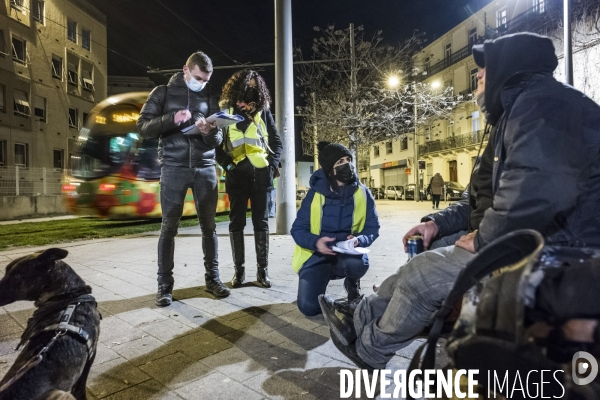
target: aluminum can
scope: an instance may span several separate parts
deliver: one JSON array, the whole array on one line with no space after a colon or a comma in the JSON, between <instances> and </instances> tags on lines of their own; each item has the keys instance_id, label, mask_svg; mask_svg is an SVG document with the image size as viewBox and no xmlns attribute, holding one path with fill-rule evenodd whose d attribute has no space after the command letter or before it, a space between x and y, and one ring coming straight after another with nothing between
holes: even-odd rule
<instances>
[{"instance_id":1,"label":"aluminum can","mask_svg":"<svg viewBox=\"0 0 600 400\"><path fill-rule=\"evenodd\" d=\"M407 240L407 248L408 258L410 259L417 255L418 254L424 251L423 241L422 236L418 235L412 235L414 236L410 236Z\"/></svg>"}]
</instances>

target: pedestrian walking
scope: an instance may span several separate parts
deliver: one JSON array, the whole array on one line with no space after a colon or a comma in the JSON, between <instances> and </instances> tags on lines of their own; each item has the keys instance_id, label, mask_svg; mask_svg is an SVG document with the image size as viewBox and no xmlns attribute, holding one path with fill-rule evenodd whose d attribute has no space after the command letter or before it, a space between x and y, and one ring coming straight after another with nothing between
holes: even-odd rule
<instances>
[{"instance_id":1,"label":"pedestrian walking","mask_svg":"<svg viewBox=\"0 0 600 400\"><path fill-rule=\"evenodd\" d=\"M158 86L149 95L140 113L137 125L140 135L146 139L159 138L159 162L161 166L160 189L160 197L162 212L161 231L158 244L158 289L155 302L159 306L169 306L172 301L175 238L183 211L184 202L187 191L191 188L202 234L202 248L204 259L206 290L217 297L227 297L231 292L221 283L218 266L218 247L215 218L218 195L214 148L222 144L222 132L217 126L206 121L205 117L219 111L217 97L212 95L209 82L213 70L212 61L207 55L199 51L189 57L181 72L174 74L167 85ZM192 136L182 132L195 124L200 133Z\"/></svg>"},{"instance_id":2,"label":"pedestrian walking","mask_svg":"<svg viewBox=\"0 0 600 400\"><path fill-rule=\"evenodd\" d=\"M272 287L268 274L269 232L268 220L269 212L269 194L273 189L273 179L278 173L282 143L269 108L271 98L263 78L254 70L244 70L235 73L226 83L223 89L220 104L222 109L232 114L239 114L245 117L244 121L225 127L223 144L217 148L217 160L226 172L226 190L230 200L230 222L229 229L235 273L231 283L234 288L240 287L245 280L245 253L244 232L248 200L250 200L257 261L257 281L263 287Z\"/></svg>"},{"instance_id":3,"label":"pedestrian walking","mask_svg":"<svg viewBox=\"0 0 600 400\"><path fill-rule=\"evenodd\" d=\"M442 194L444 185L444 181L440 173L436 171L436 174L431 178L429 186L429 190L431 194L432 198L432 209L439 209L440 198Z\"/></svg>"}]
</instances>

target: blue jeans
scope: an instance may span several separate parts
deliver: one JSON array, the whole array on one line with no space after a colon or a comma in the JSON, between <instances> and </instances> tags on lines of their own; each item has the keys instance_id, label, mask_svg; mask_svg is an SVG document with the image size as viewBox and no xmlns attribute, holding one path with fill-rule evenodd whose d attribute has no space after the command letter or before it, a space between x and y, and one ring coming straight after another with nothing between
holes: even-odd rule
<instances>
[{"instance_id":1,"label":"blue jeans","mask_svg":"<svg viewBox=\"0 0 600 400\"><path fill-rule=\"evenodd\" d=\"M354 323L357 333L356 348L360 357L370 365L376 368L384 368L396 351L406 346L430 324L433 316L450 292L458 275L475 255L463 249L452 245L424 252L411 259L394 274L384 280L377 292L362 300L354 313Z\"/></svg>"},{"instance_id":2,"label":"blue jeans","mask_svg":"<svg viewBox=\"0 0 600 400\"><path fill-rule=\"evenodd\" d=\"M324 256L320 254L314 253L299 271L299 281L297 303L298 308L305 316L314 316L320 314L321 310L318 301L318 296L325 293L328 283L333 279L338 279L345 278L354 282L364 276L369 267L369 263L367 255L358 256L356 255L338 254L335 256Z\"/></svg>"},{"instance_id":3,"label":"blue jeans","mask_svg":"<svg viewBox=\"0 0 600 400\"><path fill-rule=\"evenodd\" d=\"M174 252L175 242L174 238L177 234L180 219L182 215L184 203L188 188L192 189L196 209L202 234L202 246L206 275L210 278L215 278L219 276L218 265L218 244L217 240L215 218L218 195L216 171L214 166L201 167L195 168L162 166L160 182L160 198L162 210L162 219L161 232L158 244L158 280L159 284L173 285Z\"/></svg>"}]
</instances>

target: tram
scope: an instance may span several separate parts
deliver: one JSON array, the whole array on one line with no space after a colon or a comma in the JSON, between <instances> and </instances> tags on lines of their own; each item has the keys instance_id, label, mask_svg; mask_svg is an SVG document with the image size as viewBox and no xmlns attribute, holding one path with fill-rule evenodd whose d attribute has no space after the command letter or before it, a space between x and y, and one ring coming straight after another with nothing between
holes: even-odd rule
<instances>
[{"instance_id":1,"label":"tram","mask_svg":"<svg viewBox=\"0 0 600 400\"><path fill-rule=\"evenodd\" d=\"M136 92L116 95L107 98L93 108L80 132L75 149L71 156L71 169L65 176L62 187L62 192L67 210L73 214L83 216L93 216L110 219L158 218L162 216L160 202L160 166L158 162L158 139L143 139L137 132L136 124L141 109L149 92ZM218 192L217 212L229 211L229 200L225 190L225 178L220 167L216 165L218 180ZM183 213L184 217L196 214L191 188L186 195Z\"/></svg>"}]
</instances>

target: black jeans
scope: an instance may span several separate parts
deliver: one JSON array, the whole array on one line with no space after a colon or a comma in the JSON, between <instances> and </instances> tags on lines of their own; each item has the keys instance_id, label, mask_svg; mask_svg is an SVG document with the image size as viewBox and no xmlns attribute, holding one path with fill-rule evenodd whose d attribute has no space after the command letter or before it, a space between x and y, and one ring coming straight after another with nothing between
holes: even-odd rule
<instances>
[{"instance_id":1,"label":"black jeans","mask_svg":"<svg viewBox=\"0 0 600 400\"><path fill-rule=\"evenodd\" d=\"M330 280L345 278L355 281L363 277L366 273L369 267L368 257L365 255L358 255L336 254L336 256L325 256L318 253L314 253L299 271L299 281L297 303L298 308L305 316L312 316L320 314L321 310L318 301L318 296L325 293Z\"/></svg>"},{"instance_id":2,"label":"black jeans","mask_svg":"<svg viewBox=\"0 0 600 400\"><path fill-rule=\"evenodd\" d=\"M254 232L264 231L269 232L268 219L269 192L272 186L272 170L270 167L260 168L256 168L246 159L241 162L231 171L227 172L226 179L226 187L230 202L230 220L229 231L234 232L243 231L246 225L246 214L248 201L249 199L251 204L252 220Z\"/></svg>"},{"instance_id":3,"label":"black jeans","mask_svg":"<svg viewBox=\"0 0 600 400\"><path fill-rule=\"evenodd\" d=\"M215 218L218 195L216 171L214 166L194 168L162 166L160 182L160 196L162 211L162 219L161 232L158 244L158 283L172 285L174 281L173 277L175 237L178 230L179 221L182 216L185 198L188 188L192 189L196 209L202 234L202 247L204 255L204 264L207 275L212 278L218 277L218 244L217 240Z\"/></svg>"},{"instance_id":4,"label":"black jeans","mask_svg":"<svg viewBox=\"0 0 600 400\"><path fill-rule=\"evenodd\" d=\"M438 208L439 208L440 199L441 195L432 194L432 203L433 207Z\"/></svg>"}]
</instances>

